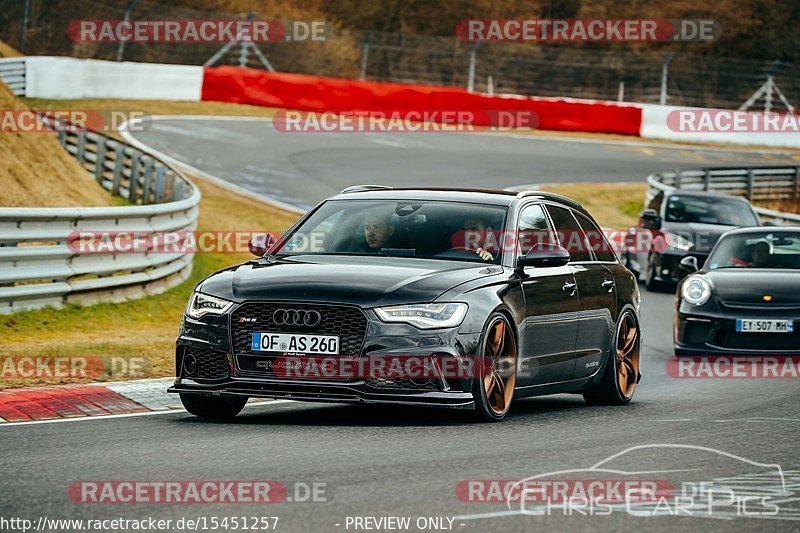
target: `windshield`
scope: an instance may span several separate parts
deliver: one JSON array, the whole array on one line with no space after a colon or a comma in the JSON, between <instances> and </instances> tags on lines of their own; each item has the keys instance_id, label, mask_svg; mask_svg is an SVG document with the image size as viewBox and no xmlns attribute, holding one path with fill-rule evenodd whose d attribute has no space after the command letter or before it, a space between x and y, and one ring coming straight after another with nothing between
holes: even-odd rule
<instances>
[{"instance_id":1,"label":"windshield","mask_svg":"<svg viewBox=\"0 0 800 533\"><path fill-rule=\"evenodd\" d=\"M719 242L707 261L708 269L731 268L800 268L800 233L765 232L761 234L749 234L732 235L725 237Z\"/></svg>"},{"instance_id":2,"label":"windshield","mask_svg":"<svg viewBox=\"0 0 800 533\"><path fill-rule=\"evenodd\" d=\"M711 197L678 195L670 195L668 199L665 215L665 220L669 222L698 223L735 226L748 226L759 225L758 220L747 204L739 200L723 198L716 196Z\"/></svg>"},{"instance_id":3,"label":"windshield","mask_svg":"<svg viewBox=\"0 0 800 533\"><path fill-rule=\"evenodd\" d=\"M277 255L375 255L443 259L500 264L500 248L496 242L496 235L504 228L507 208L467 203L432 201L413 201L333 200L325 203L292 234L277 251Z\"/></svg>"}]
</instances>

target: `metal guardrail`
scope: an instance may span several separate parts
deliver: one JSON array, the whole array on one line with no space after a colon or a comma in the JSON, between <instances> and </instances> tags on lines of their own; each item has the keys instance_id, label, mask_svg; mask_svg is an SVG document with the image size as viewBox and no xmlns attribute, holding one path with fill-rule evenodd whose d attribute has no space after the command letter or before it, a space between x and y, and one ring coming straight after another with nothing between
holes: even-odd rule
<instances>
[{"instance_id":1,"label":"metal guardrail","mask_svg":"<svg viewBox=\"0 0 800 533\"><path fill-rule=\"evenodd\" d=\"M0 208L0 314L50 305L58 306L66 302L87 304L102 301L120 301L162 292L188 278L192 265L191 253L153 253L147 252L83 253L70 243L76 232L104 231L113 232L125 231L151 235L171 231L191 231L196 228L199 210L200 193L196 186L178 172L155 158L123 142L95 132L59 132L60 142L107 191L135 205L114 207L45 208Z\"/></svg>"},{"instance_id":2,"label":"metal guardrail","mask_svg":"<svg viewBox=\"0 0 800 533\"><path fill-rule=\"evenodd\" d=\"M24 96L26 88L26 66L24 56L17 58L12 58L0 59L0 78L12 91L17 96Z\"/></svg>"},{"instance_id":3,"label":"metal guardrail","mask_svg":"<svg viewBox=\"0 0 800 533\"><path fill-rule=\"evenodd\" d=\"M765 166L761 167L733 168L710 168L654 173L647 177L649 187L646 199L647 204L660 191L676 189L715 192L745 197L750 201L777 200L790 200L797 203L800 198L800 166ZM782 224L800 224L800 214L786 213L755 206L755 210L762 219Z\"/></svg>"}]
</instances>

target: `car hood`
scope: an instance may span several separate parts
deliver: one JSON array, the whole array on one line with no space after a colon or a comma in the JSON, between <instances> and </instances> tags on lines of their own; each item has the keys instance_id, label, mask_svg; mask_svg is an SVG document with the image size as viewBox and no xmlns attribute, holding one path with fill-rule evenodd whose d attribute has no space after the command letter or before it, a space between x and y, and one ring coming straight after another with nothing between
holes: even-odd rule
<instances>
[{"instance_id":1,"label":"car hood","mask_svg":"<svg viewBox=\"0 0 800 533\"><path fill-rule=\"evenodd\" d=\"M247 263L218 272L205 279L197 288L200 292L239 302L247 300L290 300L345 303L368 307L432 301L444 292L469 281L498 274L502 269L481 263L386 257L312 256L307 255L268 261L264 259Z\"/></svg>"},{"instance_id":2,"label":"car hood","mask_svg":"<svg viewBox=\"0 0 800 533\"><path fill-rule=\"evenodd\" d=\"M724 226L712 224L694 223L669 223L661 229L688 239L694 244L690 251L705 254L709 253L722 234L736 228L732 226Z\"/></svg>"},{"instance_id":3,"label":"car hood","mask_svg":"<svg viewBox=\"0 0 800 533\"><path fill-rule=\"evenodd\" d=\"M724 303L741 305L754 304L761 306L773 305L778 306L800 306L800 293L797 289L800 285L800 270L780 269L769 269L733 268L713 270L704 273L714 286L714 292ZM764 301L764 296L772 296L769 302Z\"/></svg>"}]
</instances>

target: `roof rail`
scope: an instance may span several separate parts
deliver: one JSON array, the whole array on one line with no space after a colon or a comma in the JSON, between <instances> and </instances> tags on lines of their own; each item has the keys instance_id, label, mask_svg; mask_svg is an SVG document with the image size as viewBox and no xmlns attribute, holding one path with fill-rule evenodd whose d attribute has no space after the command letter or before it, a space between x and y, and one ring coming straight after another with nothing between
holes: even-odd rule
<instances>
[{"instance_id":1,"label":"roof rail","mask_svg":"<svg viewBox=\"0 0 800 533\"><path fill-rule=\"evenodd\" d=\"M348 187L342 190L339 194L344 194L348 193L359 192L374 190L383 190L392 189L393 187L381 185L363 184Z\"/></svg>"},{"instance_id":2,"label":"roof rail","mask_svg":"<svg viewBox=\"0 0 800 533\"><path fill-rule=\"evenodd\" d=\"M526 191L522 191L517 194L517 198L523 198L533 196L538 196L545 199L549 199L561 202L574 207L583 208L581 204L575 200L565 196L545 191L530 190Z\"/></svg>"}]
</instances>

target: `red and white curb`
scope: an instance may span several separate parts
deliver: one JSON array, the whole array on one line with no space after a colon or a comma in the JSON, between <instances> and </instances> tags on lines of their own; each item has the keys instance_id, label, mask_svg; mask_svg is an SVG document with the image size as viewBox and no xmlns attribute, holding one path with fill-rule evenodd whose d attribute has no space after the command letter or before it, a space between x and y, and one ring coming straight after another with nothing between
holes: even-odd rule
<instances>
[{"instance_id":1,"label":"red and white curb","mask_svg":"<svg viewBox=\"0 0 800 533\"><path fill-rule=\"evenodd\" d=\"M175 378L165 378L121 382L37 387L0 390L0 426L4 423L21 422L115 415L175 410L182 408L178 395L165 392Z\"/></svg>"}]
</instances>

